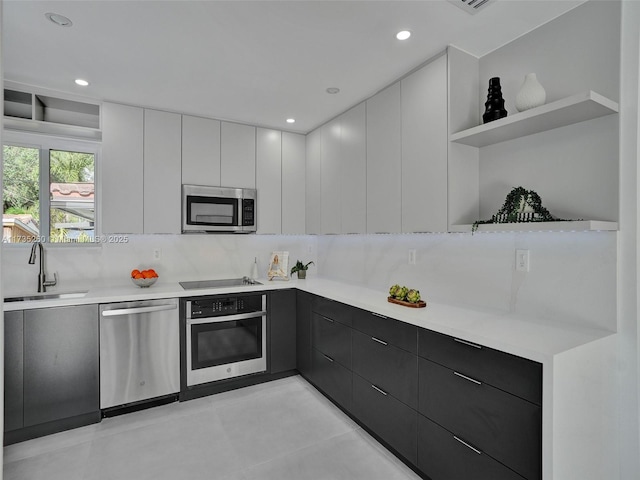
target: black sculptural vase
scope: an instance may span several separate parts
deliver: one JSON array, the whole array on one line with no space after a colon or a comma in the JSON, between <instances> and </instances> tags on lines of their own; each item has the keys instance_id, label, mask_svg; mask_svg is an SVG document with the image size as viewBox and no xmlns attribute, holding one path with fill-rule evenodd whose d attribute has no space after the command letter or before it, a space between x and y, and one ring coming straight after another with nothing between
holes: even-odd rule
<instances>
[{"instance_id":1,"label":"black sculptural vase","mask_svg":"<svg viewBox=\"0 0 640 480\"><path fill-rule=\"evenodd\" d=\"M487 100L485 103L485 112L483 115L483 123L487 123L507 116L507 112L504 106L504 100L502 96L500 81L500 77L494 77L489 80L489 84Z\"/></svg>"}]
</instances>

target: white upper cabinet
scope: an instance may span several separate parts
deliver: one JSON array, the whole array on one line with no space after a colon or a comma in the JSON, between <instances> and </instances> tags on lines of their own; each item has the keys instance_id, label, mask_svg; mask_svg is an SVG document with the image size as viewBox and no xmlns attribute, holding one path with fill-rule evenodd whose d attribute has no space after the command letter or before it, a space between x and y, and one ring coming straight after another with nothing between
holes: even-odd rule
<instances>
[{"instance_id":1,"label":"white upper cabinet","mask_svg":"<svg viewBox=\"0 0 640 480\"><path fill-rule=\"evenodd\" d=\"M367 233L401 233L401 145L402 141L401 128L401 105L400 82L397 82L366 101L367 137Z\"/></svg>"},{"instance_id":2,"label":"white upper cabinet","mask_svg":"<svg viewBox=\"0 0 640 480\"><path fill-rule=\"evenodd\" d=\"M281 195L282 189L282 131L259 128L256 131L256 179L258 200L257 205L257 233L270 234L280 234L282 229L282 199Z\"/></svg>"},{"instance_id":3,"label":"white upper cabinet","mask_svg":"<svg viewBox=\"0 0 640 480\"><path fill-rule=\"evenodd\" d=\"M448 145L447 130L447 59L444 54L401 81L402 115L402 227L403 233L422 232L447 232L447 149Z\"/></svg>"},{"instance_id":4,"label":"white upper cabinet","mask_svg":"<svg viewBox=\"0 0 640 480\"><path fill-rule=\"evenodd\" d=\"M256 188L256 127L228 122L221 122L221 186L225 187L242 188Z\"/></svg>"},{"instance_id":5,"label":"white upper cabinet","mask_svg":"<svg viewBox=\"0 0 640 480\"><path fill-rule=\"evenodd\" d=\"M143 144L144 110L140 108L104 102L102 106L102 157L100 175L101 196L99 204L101 208L101 232L106 233L143 233Z\"/></svg>"},{"instance_id":6,"label":"white upper cabinet","mask_svg":"<svg viewBox=\"0 0 640 480\"><path fill-rule=\"evenodd\" d=\"M309 133L306 137L306 155L305 188L306 210L305 214L306 230L306 234L317 234L321 233L321 223L320 219L321 203L321 129L319 128Z\"/></svg>"},{"instance_id":7,"label":"white upper cabinet","mask_svg":"<svg viewBox=\"0 0 640 480\"><path fill-rule=\"evenodd\" d=\"M220 136L221 122L217 120L183 115L182 120L182 184L189 184L215 186L221 186L220 179Z\"/></svg>"},{"instance_id":8,"label":"white upper cabinet","mask_svg":"<svg viewBox=\"0 0 640 480\"><path fill-rule=\"evenodd\" d=\"M340 180L341 196L341 233L366 233L367 201L367 175L366 126L366 104L362 103L339 116L341 135L341 160L338 169Z\"/></svg>"},{"instance_id":9,"label":"white upper cabinet","mask_svg":"<svg viewBox=\"0 0 640 480\"><path fill-rule=\"evenodd\" d=\"M282 234L305 234L305 198L306 194L305 175L305 135L283 132L282 139Z\"/></svg>"},{"instance_id":10,"label":"white upper cabinet","mask_svg":"<svg viewBox=\"0 0 640 480\"><path fill-rule=\"evenodd\" d=\"M144 233L180 233L181 228L181 115L177 114L153 110L144 110Z\"/></svg>"},{"instance_id":11,"label":"white upper cabinet","mask_svg":"<svg viewBox=\"0 0 640 480\"><path fill-rule=\"evenodd\" d=\"M321 223L321 233L326 234L338 234L342 232L341 227L341 160L341 128L340 119L337 118L322 126L321 131Z\"/></svg>"}]
</instances>

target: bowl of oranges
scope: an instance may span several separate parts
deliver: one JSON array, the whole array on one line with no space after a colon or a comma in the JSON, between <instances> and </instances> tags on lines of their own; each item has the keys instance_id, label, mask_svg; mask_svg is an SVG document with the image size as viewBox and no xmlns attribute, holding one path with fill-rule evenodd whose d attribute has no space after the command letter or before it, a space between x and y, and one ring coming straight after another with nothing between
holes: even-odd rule
<instances>
[{"instance_id":1,"label":"bowl of oranges","mask_svg":"<svg viewBox=\"0 0 640 480\"><path fill-rule=\"evenodd\" d=\"M149 287L155 283L158 279L158 275L154 269L150 269L142 270L135 269L131 271L131 279L133 283L139 287L144 288Z\"/></svg>"}]
</instances>

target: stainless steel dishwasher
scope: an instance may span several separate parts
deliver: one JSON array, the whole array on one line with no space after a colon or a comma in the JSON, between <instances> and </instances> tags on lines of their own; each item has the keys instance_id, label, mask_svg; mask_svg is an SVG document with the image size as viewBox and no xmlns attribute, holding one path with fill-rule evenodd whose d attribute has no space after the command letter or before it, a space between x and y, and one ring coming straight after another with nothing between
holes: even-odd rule
<instances>
[{"instance_id":1,"label":"stainless steel dishwasher","mask_svg":"<svg viewBox=\"0 0 640 480\"><path fill-rule=\"evenodd\" d=\"M180 388L179 341L179 316L177 299L162 299L164 300L125 302L100 305L100 409L106 409L178 393Z\"/></svg>"}]
</instances>

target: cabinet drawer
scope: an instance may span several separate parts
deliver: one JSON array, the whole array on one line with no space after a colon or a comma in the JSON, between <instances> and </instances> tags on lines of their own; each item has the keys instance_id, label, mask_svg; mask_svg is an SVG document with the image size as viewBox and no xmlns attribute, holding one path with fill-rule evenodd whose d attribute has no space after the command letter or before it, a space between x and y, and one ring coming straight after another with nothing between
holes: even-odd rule
<instances>
[{"instance_id":1,"label":"cabinet drawer","mask_svg":"<svg viewBox=\"0 0 640 480\"><path fill-rule=\"evenodd\" d=\"M385 392L377 386L355 374L353 374L353 414L365 425L415 466L417 457L417 412Z\"/></svg>"},{"instance_id":2,"label":"cabinet drawer","mask_svg":"<svg viewBox=\"0 0 640 480\"><path fill-rule=\"evenodd\" d=\"M351 410L352 402L352 372L331 358L314 348L313 351L313 380L318 388L337 403L347 410Z\"/></svg>"},{"instance_id":3,"label":"cabinet drawer","mask_svg":"<svg viewBox=\"0 0 640 480\"><path fill-rule=\"evenodd\" d=\"M313 308L313 311L318 314L331 319L348 326L352 326L352 318L356 309L347 305L343 304L339 302L322 297L315 297Z\"/></svg>"},{"instance_id":4,"label":"cabinet drawer","mask_svg":"<svg viewBox=\"0 0 640 480\"><path fill-rule=\"evenodd\" d=\"M419 412L467 441L485 453L498 460L529 480L541 479L541 407L486 384L478 382L465 372L457 372L421 358L419 362Z\"/></svg>"},{"instance_id":5,"label":"cabinet drawer","mask_svg":"<svg viewBox=\"0 0 640 480\"><path fill-rule=\"evenodd\" d=\"M417 467L432 480L456 480L460 479L487 480L524 480L522 477L500 463L461 438L454 435L425 417L418 415L418 458Z\"/></svg>"},{"instance_id":6,"label":"cabinet drawer","mask_svg":"<svg viewBox=\"0 0 640 480\"><path fill-rule=\"evenodd\" d=\"M428 359L457 371L463 371L470 376L477 379L530 401L538 405L542 405L542 365L536 362L458 339L421 328L418 333L419 355Z\"/></svg>"},{"instance_id":7,"label":"cabinet drawer","mask_svg":"<svg viewBox=\"0 0 640 480\"><path fill-rule=\"evenodd\" d=\"M412 408L417 410L418 374L418 365L417 356L392 345L384 343L376 338L354 330L352 334L353 355L352 360L352 368L354 372L395 397Z\"/></svg>"},{"instance_id":8,"label":"cabinet drawer","mask_svg":"<svg viewBox=\"0 0 640 480\"><path fill-rule=\"evenodd\" d=\"M362 332L375 337L388 343L412 353L417 353L417 327L412 325L367 311L357 309L353 321L353 327Z\"/></svg>"},{"instance_id":9,"label":"cabinet drawer","mask_svg":"<svg viewBox=\"0 0 640 480\"><path fill-rule=\"evenodd\" d=\"M312 335L314 347L349 369L351 369L352 358L351 357L351 328L337 322L330 318L314 313L312 317Z\"/></svg>"}]
</instances>

